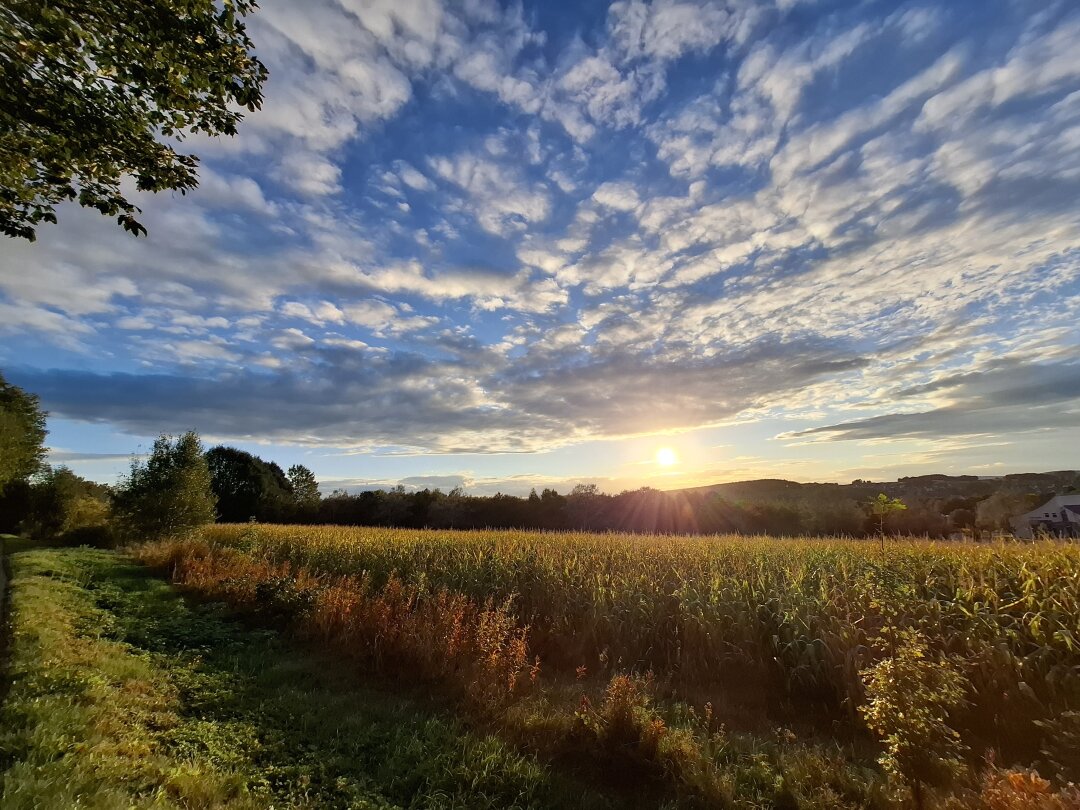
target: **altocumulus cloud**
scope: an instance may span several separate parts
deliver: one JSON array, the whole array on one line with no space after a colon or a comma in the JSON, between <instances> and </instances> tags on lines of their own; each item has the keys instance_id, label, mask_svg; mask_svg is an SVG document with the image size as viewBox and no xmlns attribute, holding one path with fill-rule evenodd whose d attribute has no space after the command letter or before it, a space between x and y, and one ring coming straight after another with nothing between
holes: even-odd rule
<instances>
[{"instance_id":1,"label":"altocumulus cloud","mask_svg":"<svg viewBox=\"0 0 1080 810\"><path fill-rule=\"evenodd\" d=\"M1080 378L1075 361L1080 271L1080 9L1070 2L694 2L619 0L599 16L551 3L264 1L251 30L272 74L265 106L231 142L191 141L203 158L202 187L184 199L146 198L147 240L133 241L93 214L71 208L33 246L9 242L0 256L0 327L9 333L1 357L16 381L40 393L53 413L145 434L194 426L215 437L355 448L410 448L418 452L538 450L575 441L699 427L770 416L797 421L783 441L926 439L1077 428Z\"/></svg>"}]
</instances>

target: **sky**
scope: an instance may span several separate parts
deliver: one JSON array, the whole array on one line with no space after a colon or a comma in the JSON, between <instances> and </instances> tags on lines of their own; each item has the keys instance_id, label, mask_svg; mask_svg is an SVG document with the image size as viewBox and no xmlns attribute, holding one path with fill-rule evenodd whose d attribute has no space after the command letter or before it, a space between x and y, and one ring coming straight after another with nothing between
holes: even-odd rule
<instances>
[{"instance_id":1,"label":"sky","mask_svg":"<svg viewBox=\"0 0 1080 810\"><path fill-rule=\"evenodd\" d=\"M831 2L827 0L496 3L492 0L263 0L248 29L270 73L263 110L247 116L235 138L189 137L182 146L201 157L200 187L192 193L139 196L149 237L136 239L97 213L69 206L30 243L7 239L0 248L0 368L11 381L39 394L49 413L51 460L97 480L111 480L160 433L197 429L206 443L239 446L286 466L305 463L330 488L458 486L477 494L591 482L610 492L644 485L667 488L764 477L841 482L931 473L1001 474L1080 467L1080 9L1073 1ZM674 450L676 464L658 464L659 449Z\"/></svg>"}]
</instances>

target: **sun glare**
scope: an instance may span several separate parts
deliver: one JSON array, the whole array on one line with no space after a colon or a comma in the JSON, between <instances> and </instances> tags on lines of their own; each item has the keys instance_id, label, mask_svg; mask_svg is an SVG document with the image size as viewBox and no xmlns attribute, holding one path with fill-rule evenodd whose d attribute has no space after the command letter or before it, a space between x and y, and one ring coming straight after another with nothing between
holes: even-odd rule
<instances>
[{"instance_id":1,"label":"sun glare","mask_svg":"<svg viewBox=\"0 0 1080 810\"><path fill-rule=\"evenodd\" d=\"M669 447L663 447L657 450L655 458L658 465L662 467L669 467L675 465L678 461L678 457L675 451Z\"/></svg>"}]
</instances>

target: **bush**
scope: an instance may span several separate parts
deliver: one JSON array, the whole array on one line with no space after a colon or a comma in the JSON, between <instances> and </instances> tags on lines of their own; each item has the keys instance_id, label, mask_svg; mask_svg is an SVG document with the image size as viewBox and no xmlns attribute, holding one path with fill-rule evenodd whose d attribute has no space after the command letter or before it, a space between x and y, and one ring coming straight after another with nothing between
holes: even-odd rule
<instances>
[{"instance_id":1,"label":"bush","mask_svg":"<svg viewBox=\"0 0 1080 810\"><path fill-rule=\"evenodd\" d=\"M109 522L105 524L81 526L64 533L60 539L63 545L80 546L90 546L96 548L107 549L115 547L117 543L117 537L113 526Z\"/></svg>"},{"instance_id":2,"label":"bush","mask_svg":"<svg viewBox=\"0 0 1080 810\"><path fill-rule=\"evenodd\" d=\"M1080 806L1080 792L1071 786L1058 793L1053 789L1050 782L1042 778L1036 772L1020 771L1005 771L992 769L985 775L979 804L986 810L1070 810Z\"/></svg>"},{"instance_id":3,"label":"bush","mask_svg":"<svg viewBox=\"0 0 1080 810\"><path fill-rule=\"evenodd\" d=\"M150 455L145 463L133 459L130 473L117 487L114 505L120 525L126 535L140 539L170 536L215 521L216 503L211 487L211 477L200 439L195 432L190 431L175 439L164 434L155 441Z\"/></svg>"},{"instance_id":4,"label":"bush","mask_svg":"<svg viewBox=\"0 0 1080 810\"><path fill-rule=\"evenodd\" d=\"M78 545L86 544L93 545L111 544L111 513L108 488L82 478L66 467L49 468L30 485L27 513L20 527L22 532L37 540L59 541L65 544Z\"/></svg>"},{"instance_id":5,"label":"bush","mask_svg":"<svg viewBox=\"0 0 1080 810\"><path fill-rule=\"evenodd\" d=\"M964 770L963 755L966 749L957 733L948 723L948 716L965 704L965 680L948 660L930 658L926 640L916 631L908 629L896 632L895 653L862 673L869 703L860 709L867 724L885 743L885 751L879 760L890 777L900 784L911 788L916 808L923 805L922 785L947 785Z\"/></svg>"},{"instance_id":6,"label":"bush","mask_svg":"<svg viewBox=\"0 0 1080 810\"><path fill-rule=\"evenodd\" d=\"M659 742L666 732L666 725L653 709L653 677L651 673L645 676L630 674L618 674L612 677L605 690L603 699L598 709L594 709L587 699L583 700L578 716L581 723L592 732L601 743L611 751L651 761L655 759Z\"/></svg>"}]
</instances>

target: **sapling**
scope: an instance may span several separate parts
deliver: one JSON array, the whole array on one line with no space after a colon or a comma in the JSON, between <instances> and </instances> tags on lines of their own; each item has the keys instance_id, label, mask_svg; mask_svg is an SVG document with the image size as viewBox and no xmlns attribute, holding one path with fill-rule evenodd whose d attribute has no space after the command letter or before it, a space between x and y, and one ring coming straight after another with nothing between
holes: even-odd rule
<instances>
[{"instance_id":1,"label":"sapling","mask_svg":"<svg viewBox=\"0 0 1080 810\"><path fill-rule=\"evenodd\" d=\"M965 705L965 678L949 660L930 655L926 640L914 629L895 631L894 654L861 672L868 700L860 709L868 727L882 740L885 749L879 761L891 779L901 785L910 787L915 806L921 810L924 805L924 786L945 786L963 772L965 747L958 733L948 723L949 715Z\"/></svg>"}]
</instances>

